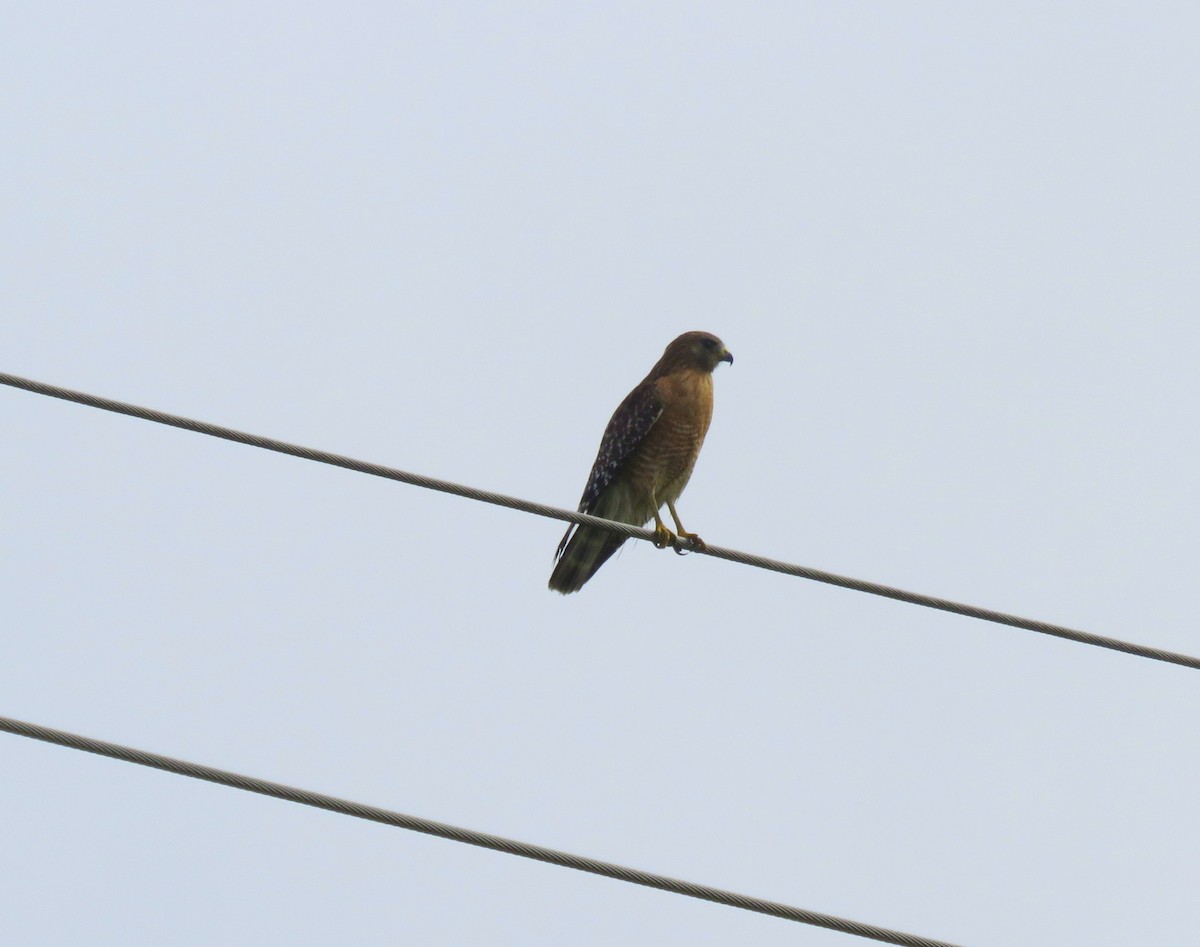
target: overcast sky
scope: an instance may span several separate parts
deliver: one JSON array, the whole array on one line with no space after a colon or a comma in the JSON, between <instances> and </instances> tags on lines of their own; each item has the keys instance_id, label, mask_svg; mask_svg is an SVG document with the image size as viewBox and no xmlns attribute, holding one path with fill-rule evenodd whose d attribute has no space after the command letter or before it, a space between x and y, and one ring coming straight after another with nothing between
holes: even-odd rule
<instances>
[{"instance_id":1,"label":"overcast sky","mask_svg":"<svg viewBox=\"0 0 1200 947\"><path fill-rule=\"evenodd\" d=\"M0 12L0 370L560 506L576 505L607 417L675 335L694 328L719 333L737 358L717 371L715 422L679 513L708 542L1200 655L1196 408L1200 354L1200 11L1187 3L207 3L7 3ZM562 524L1 388L4 642L0 713L427 817L967 945L1194 945L1200 872L1200 673L705 558L628 545L576 596L545 589ZM12 944L851 945L859 940L1 735L0 939Z\"/></svg>"}]
</instances>

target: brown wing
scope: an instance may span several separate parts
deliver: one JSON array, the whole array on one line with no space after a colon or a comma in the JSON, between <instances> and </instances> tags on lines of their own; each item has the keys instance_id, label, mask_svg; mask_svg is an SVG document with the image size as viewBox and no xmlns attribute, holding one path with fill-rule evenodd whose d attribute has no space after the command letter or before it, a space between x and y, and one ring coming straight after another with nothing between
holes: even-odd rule
<instances>
[{"instance_id":1,"label":"brown wing","mask_svg":"<svg viewBox=\"0 0 1200 947\"><path fill-rule=\"evenodd\" d=\"M607 426L578 508L579 512L592 513L603 492L619 474L622 468L663 413L664 406L652 382L647 381L638 385L618 406Z\"/></svg>"},{"instance_id":2,"label":"brown wing","mask_svg":"<svg viewBox=\"0 0 1200 947\"><path fill-rule=\"evenodd\" d=\"M622 402L608 423L578 508L581 513L596 513L599 506L612 506L602 502L607 491L614 488L629 460L663 412L663 405L651 380L639 384ZM566 531L555 553L556 564L549 583L551 589L564 593L577 591L625 541L625 537L606 530L572 525ZM605 508L598 515L613 515Z\"/></svg>"}]
</instances>

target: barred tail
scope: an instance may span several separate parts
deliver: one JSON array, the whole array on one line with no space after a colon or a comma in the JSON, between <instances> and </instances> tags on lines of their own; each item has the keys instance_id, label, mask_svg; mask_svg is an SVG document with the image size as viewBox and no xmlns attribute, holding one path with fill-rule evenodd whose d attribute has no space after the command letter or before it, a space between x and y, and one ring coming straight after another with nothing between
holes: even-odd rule
<instances>
[{"instance_id":1,"label":"barred tail","mask_svg":"<svg viewBox=\"0 0 1200 947\"><path fill-rule=\"evenodd\" d=\"M626 541L625 537L607 530L572 525L564 536L558 551L558 559L549 581L549 589L565 594L578 591L595 573Z\"/></svg>"}]
</instances>

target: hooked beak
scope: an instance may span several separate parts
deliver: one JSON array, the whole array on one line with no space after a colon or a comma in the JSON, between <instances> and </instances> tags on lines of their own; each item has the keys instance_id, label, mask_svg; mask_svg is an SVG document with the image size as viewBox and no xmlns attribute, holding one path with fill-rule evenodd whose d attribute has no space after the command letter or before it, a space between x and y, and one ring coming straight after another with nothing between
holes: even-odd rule
<instances>
[{"instance_id":1,"label":"hooked beak","mask_svg":"<svg viewBox=\"0 0 1200 947\"><path fill-rule=\"evenodd\" d=\"M733 355L729 351L727 348L723 348L723 353L719 361L728 362L731 366L734 361Z\"/></svg>"}]
</instances>

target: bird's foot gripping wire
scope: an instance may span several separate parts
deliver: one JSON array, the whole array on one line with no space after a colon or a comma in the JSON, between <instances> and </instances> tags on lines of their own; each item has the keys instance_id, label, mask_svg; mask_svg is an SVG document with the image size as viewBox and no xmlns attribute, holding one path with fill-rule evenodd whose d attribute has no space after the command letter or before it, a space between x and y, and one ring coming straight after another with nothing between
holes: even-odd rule
<instances>
[{"instance_id":1,"label":"bird's foot gripping wire","mask_svg":"<svg viewBox=\"0 0 1200 947\"><path fill-rule=\"evenodd\" d=\"M653 541L656 548L663 549L670 547L675 548L678 552L678 537L668 529L661 520L657 520L655 527L655 537Z\"/></svg>"},{"instance_id":2,"label":"bird's foot gripping wire","mask_svg":"<svg viewBox=\"0 0 1200 947\"><path fill-rule=\"evenodd\" d=\"M702 551L706 548L706 544L697 534L686 531L672 502L667 500L667 506L677 528L677 535L673 537L672 547L680 556L692 551ZM659 528L665 529L660 519L655 518Z\"/></svg>"},{"instance_id":3,"label":"bird's foot gripping wire","mask_svg":"<svg viewBox=\"0 0 1200 947\"><path fill-rule=\"evenodd\" d=\"M702 550L706 548L704 541L696 534L680 530L678 534L672 532L660 519L656 519L654 545L660 549L672 548L679 555L684 555L691 551Z\"/></svg>"}]
</instances>

